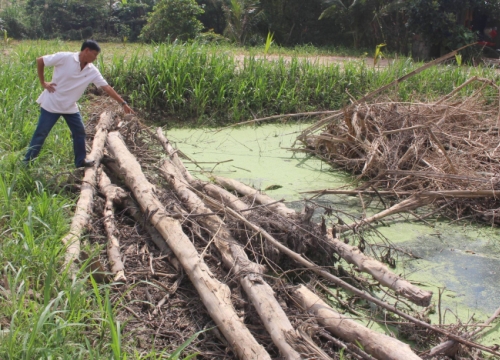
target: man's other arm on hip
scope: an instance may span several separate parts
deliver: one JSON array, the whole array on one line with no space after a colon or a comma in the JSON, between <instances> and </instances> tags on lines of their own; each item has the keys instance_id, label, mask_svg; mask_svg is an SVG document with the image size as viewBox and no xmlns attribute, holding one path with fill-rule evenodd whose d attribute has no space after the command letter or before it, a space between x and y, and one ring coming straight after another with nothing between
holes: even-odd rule
<instances>
[{"instance_id":1,"label":"man's other arm on hip","mask_svg":"<svg viewBox=\"0 0 500 360\"><path fill-rule=\"evenodd\" d=\"M44 63L43 57L40 57L36 59L38 76L41 86L45 89L46 89L51 93L52 93L56 91L55 86L56 88L57 84L50 82L45 82L44 73L45 64Z\"/></svg>"}]
</instances>

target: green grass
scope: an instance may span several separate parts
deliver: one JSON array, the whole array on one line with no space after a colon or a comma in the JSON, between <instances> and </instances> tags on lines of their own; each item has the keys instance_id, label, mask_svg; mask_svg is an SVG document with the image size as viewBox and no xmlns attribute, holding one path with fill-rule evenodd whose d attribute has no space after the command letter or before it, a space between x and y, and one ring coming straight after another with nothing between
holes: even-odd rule
<instances>
[{"instance_id":1,"label":"green grass","mask_svg":"<svg viewBox=\"0 0 500 360\"><path fill-rule=\"evenodd\" d=\"M0 197L0 359L62 358L67 359L104 358L122 359L126 358L151 359L166 356L153 350L148 354L139 356L129 344L124 344L123 326L114 316L117 303L111 304L107 287L92 283L84 273L74 282L60 269L65 251L60 240L68 230L69 222L76 199L71 195L55 192L53 185L72 169L72 143L69 132L62 121L55 126L34 166L26 169L20 163L35 127L39 110L35 100L42 91L36 75L35 58L55 51L78 51L79 43L32 41L0 46ZM156 122L171 118L211 125L230 123L273 114L338 108L349 101L348 90L354 97L358 97L405 74L419 66L410 60L399 60L389 67L377 70L361 61L324 66L301 60L301 56L323 54L321 50L306 47L284 51L271 47L268 53L292 56L290 60L269 61L259 57L258 48L246 52L249 56L237 63L233 55L242 53L241 49L196 44L147 46L142 45L102 44L104 54L98 64L106 77L115 88L129 99L135 109L144 114L153 114ZM446 93L473 75L499 79L492 69L448 66L433 67L398 86L398 97L403 100L431 99Z\"/></svg>"},{"instance_id":2,"label":"green grass","mask_svg":"<svg viewBox=\"0 0 500 360\"><path fill-rule=\"evenodd\" d=\"M361 60L321 65L317 60L306 61L304 55L310 55L311 51L290 56L263 57L264 48L259 54L256 49L249 54L235 58L235 52L228 49L192 43L187 45L177 44L134 48L132 45L127 52L106 53L100 62L101 69L111 83L130 99L133 106L146 112L148 117L160 122L165 121L165 117L180 118L185 123L211 126L237 122L277 114L336 109L350 102L349 94L357 98L404 75L422 65L407 59L394 60L388 67L374 67ZM474 75L498 79L496 73L490 69L480 67L474 68L445 65L429 69L400 84L397 91L398 98L403 101L431 99L449 92L457 85ZM177 121L178 126L183 124Z\"/></svg>"},{"instance_id":3,"label":"green grass","mask_svg":"<svg viewBox=\"0 0 500 360\"><path fill-rule=\"evenodd\" d=\"M0 48L0 169L0 282L0 359L147 359L168 358L167 352L152 350L146 354L139 354L134 349L134 343L124 343L123 325L113 317L120 300L111 304L108 287L91 283L88 273L82 271L77 280L72 280L62 268L65 250L60 239L67 233L76 198L68 193L54 192L54 184L67 176L68 172L73 170L73 159L72 142L69 131L62 120L56 125L46 142L39 158L32 167L26 168L20 164L36 125L39 109L35 101L42 90L36 76L35 58L43 54L64 50L75 50L74 44L53 41L21 43L9 48ZM173 352L177 349L166 349Z\"/></svg>"}]
</instances>

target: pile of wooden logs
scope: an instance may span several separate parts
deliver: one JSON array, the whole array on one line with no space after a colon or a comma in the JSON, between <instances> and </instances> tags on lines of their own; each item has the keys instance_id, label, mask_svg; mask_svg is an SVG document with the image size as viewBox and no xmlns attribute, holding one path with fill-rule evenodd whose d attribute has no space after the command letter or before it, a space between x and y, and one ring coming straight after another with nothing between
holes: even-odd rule
<instances>
[{"instance_id":1,"label":"pile of wooden logs","mask_svg":"<svg viewBox=\"0 0 500 360\"><path fill-rule=\"evenodd\" d=\"M330 229L310 221L310 216L300 214L260 192L235 180L213 177L210 182L197 179L186 169L179 155L159 129L154 133L145 128L141 134L158 144L157 151L163 148L164 157L154 165L133 155L136 148L131 139L141 135L125 130L117 130L112 113L106 112L101 115L95 132L91 156L96 166L86 169L70 232L63 240L67 247L66 266L75 273L80 257L80 238L92 224L94 237L99 237L102 228L107 240L106 250L109 270L117 291L136 283L130 278L140 272L129 273L123 247L117 217L126 212L133 225L147 230L160 255L155 261L150 254L145 283L168 293L156 304L140 308L123 305L139 321L165 315L169 298L178 288L183 276L170 286L154 278L156 260L167 261L174 274L186 274L212 323L197 324L199 330L215 326L219 346L225 349L225 358L254 359L269 359L275 357L290 359L338 359L340 352L351 359L421 359L417 352L428 350L442 338L447 341L499 355L493 350L421 319L422 308L418 311L409 306L409 302L421 307L430 307L432 293L414 285L392 272L389 268L358 249L337 239ZM371 319L382 323L390 317L407 326L434 335L434 342L429 342L427 349L414 349L396 338L373 331L343 313L356 302L363 301L367 308L377 308ZM339 257L356 269L349 275L340 277L334 262L335 257ZM259 326L249 326L245 313L239 310L241 302L257 314ZM353 301L345 309L335 309L331 295L335 293ZM204 341L200 340L192 346L204 358L222 358L203 348ZM381 297L377 287L392 295L392 303ZM363 305L357 315L363 314ZM160 327L154 336L160 336Z\"/></svg>"}]
</instances>

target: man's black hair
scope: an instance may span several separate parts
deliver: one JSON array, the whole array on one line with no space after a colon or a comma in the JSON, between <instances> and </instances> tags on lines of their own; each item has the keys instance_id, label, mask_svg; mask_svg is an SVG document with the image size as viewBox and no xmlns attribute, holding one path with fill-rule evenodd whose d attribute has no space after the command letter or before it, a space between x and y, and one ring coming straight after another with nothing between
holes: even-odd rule
<instances>
[{"instance_id":1,"label":"man's black hair","mask_svg":"<svg viewBox=\"0 0 500 360\"><path fill-rule=\"evenodd\" d=\"M81 51L83 51L87 48L91 49L89 50L94 50L100 53L101 49L97 42L93 40L87 40L83 42L81 49Z\"/></svg>"}]
</instances>

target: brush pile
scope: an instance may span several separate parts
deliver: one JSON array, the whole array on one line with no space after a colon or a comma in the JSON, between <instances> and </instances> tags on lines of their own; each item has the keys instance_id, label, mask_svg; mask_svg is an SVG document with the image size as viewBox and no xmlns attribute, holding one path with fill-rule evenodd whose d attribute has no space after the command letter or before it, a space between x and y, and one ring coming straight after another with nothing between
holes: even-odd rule
<instances>
[{"instance_id":1,"label":"brush pile","mask_svg":"<svg viewBox=\"0 0 500 360\"><path fill-rule=\"evenodd\" d=\"M411 199L409 209L431 204L453 219L469 217L494 224L500 224L500 128L499 87L490 80L474 77L458 87L451 93L432 103L402 103L382 100L373 103L355 102L337 114L305 130L299 138L307 149L334 166L339 167L359 176L364 182L354 193L368 193L391 196L397 199ZM459 96L462 89L471 90L468 97ZM325 191L330 194L336 191Z\"/></svg>"},{"instance_id":2,"label":"brush pile","mask_svg":"<svg viewBox=\"0 0 500 360\"><path fill-rule=\"evenodd\" d=\"M397 275L375 258L383 258L390 264L390 258L343 242L324 224L315 224L311 220L314 210L306 206L300 214L254 189L233 180L215 177L209 182L196 179L186 168L181 159L182 152L173 148L160 129L154 132L144 126L136 119L123 120L105 111L95 124L92 151L88 157L96 162L94 167L85 169L80 194L70 232L63 240L67 246L66 266L76 272L75 264L84 259L79 240L86 229L90 229L89 242L84 247L89 257L87 263L94 279L110 283L113 290L111 300L117 320L124 324L122 343L123 352L161 350L171 353L184 343L188 343L187 354L199 353L201 359L390 359L419 359L430 351L438 357L453 347L453 354L472 355L481 350L499 355L496 351L474 342L464 335L477 329L476 324L449 326L433 326L426 316L432 309L431 294ZM414 349L396 338L375 332L355 321L346 312L395 328L401 339L412 340ZM102 251L92 255L91 248L102 244ZM441 342L437 350L430 349Z\"/></svg>"}]
</instances>

